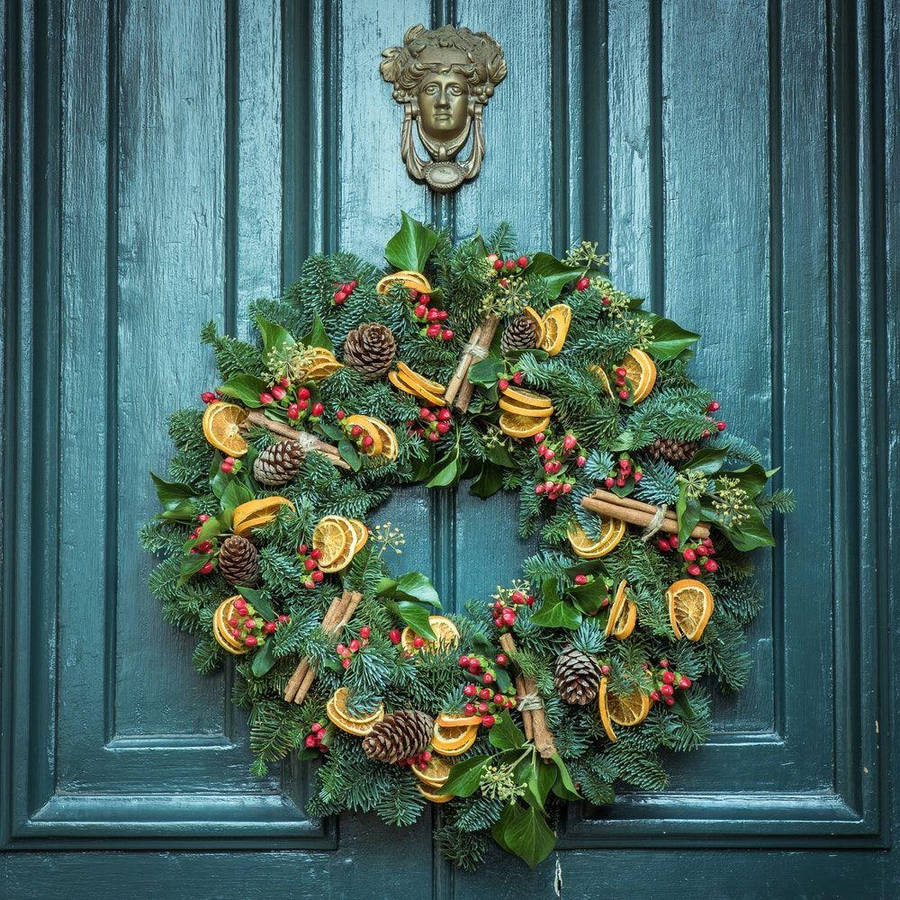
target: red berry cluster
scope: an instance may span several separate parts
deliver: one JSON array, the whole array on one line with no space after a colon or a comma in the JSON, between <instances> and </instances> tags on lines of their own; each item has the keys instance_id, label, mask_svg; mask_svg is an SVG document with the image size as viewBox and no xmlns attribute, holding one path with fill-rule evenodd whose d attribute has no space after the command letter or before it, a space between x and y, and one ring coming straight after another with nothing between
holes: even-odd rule
<instances>
[{"instance_id":1,"label":"red berry cluster","mask_svg":"<svg viewBox=\"0 0 900 900\"><path fill-rule=\"evenodd\" d=\"M348 427L346 422L347 414L345 410L338 410L336 416L345 435L357 448L367 453L374 443L373 437L365 432L363 428L358 424L354 424Z\"/></svg>"},{"instance_id":2,"label":"red berry cluster","mask_svg":"<svg viewBox=\"0 0 900 900\"><path fill-rule=\"evenodd\" d=\"M324 739L326 732L325 728L320 722L316 722L311 725L310 733L306 737L304 742L306 747L312 749L317 749L323 753L327 752L329 748Z\"/></svg>"},{"instance_id":3,"label":"red berry cluster","mask_svg":"<svg viewBox=\"0 0 900 900\"><path fill-rule=\"evenodd\" d=\"M242 467L242 461L231 456L227 456L221 463L220 468L223 473L229 474L233 472L239 472Z\"/></svg>"},{"instance_id":4,"label":"red berry cluster","mask_svg":"<svg viewBox=\"0 0 900 900\"><path fill-rule=\"evenodd\" d=\"M644 478L641 465L634 466L628 453L623 453L605 479L604 483L607 489L611 489L615 486L621 488L630 488Z\"/></svg>"},{"instance_id":5,"label":"red berry cluster","mask_svg":"<svg viewBox=\"0 0 900 900\"><path fill-rule=\"evenodd\" d=\"M199 541L202 525L211 518L206 513L196 516L199 523L191 533L188 540L197 541L190 549L188 553L193 554L199 553L204 554L214 552L215 547L212 541L208 540ZM215 559L210 559L199 570L199 574L208 575L214 571L215 565Z\"/></svg>"},{"instance_id":6,"label":"red berry cluster","mask_svg":"<svg viewBox=\"0 0 900 900\"><path fill-rule=\"evenodd\" d=\"M201 394L201 399L205 404L209 404L217 401L218 398L216 394L212 392L206 391Z\"/></svg>"},{"instance_id":7,"label":"red berry cluster","mask_svg":"<svg viewBox=\"0 0 900 900\"><path fill-rule=\"evenodd\" d=\"M310 389L304 386L294 390L289 380L285 377L265 391L259 394L260 403L264 406L274 406L285 411L287 419L295 422L307 418L312 422L317 422L324 413L324 407L322 403L312 397Z\"/></svg>"},{"instance_id":8,"label":"red berry cluster","mask_svg":"<svg viewBox=\"0 0 900 900\"><path fill-rule=\"evenodd\" d=\"M711 558L715 555L716 551L711 538L707 537L703 540L687 544L682 550L683 570L689 575L695 578L704 572L712 574L717 571L719 567L717 562ZM663 552L667 553L678 548L679 544L677 537L672 536L658 539L657 546Z\"/></svg>"},{"instance_id":9,"label":"red berry cluster","mask_svg":"<svg viewBox=\"0 0 900 900\"><path fill-rule=\"evenodd\" d=\"M676 671L671 670L669 661L664 658L659 661L660 671L654 674L654 688L649 695L652 702L657 702L661 700L671 707L675 702L674 693L676 689L686 690L693 684L690 678Z\"/></svg>"},{"instance_id":10,"label":"red berry cluster","mask_svg":"<svg viewBox=\"0 0 900 900\"><path fill-rule=\"evenodd\" d=\"M523 373L518 370L498 379L498 389L502 392L506 391L509 387L511 382L516 385L522 385L524 378Z\"/></svg>"},{"instance_id":11,"label":"red berry cluster","mask_svg":"<svg viewBox=\"0 0 900 900\"><path fill-rule=\"evenodd\" d=\"M573 435L567 434L559 441L550 441L542 431L534 436L537 454L543 461L542 465L544 473L554 478L537 482L534 489L536 495L543 495L552 500L571 492L575 478L563 471L563 467L574 461L574 465L579 468L585 466L586 458L580 453L572 459L577 451L578 441ZM558 477L562 471L563 477Z\"/></svg>"},{"instance_id":12,"label":"red berry cluster","mask_svg":"<svg viewBox=\"0 0 900 900\"><path fill-rule=\"evenodd\" d=\"M408 766L416 768L421 771L426 771L432 758L432 753L427 750L407 759L401 760L396 764L402 767Z\"/></svg>"},{"instance_id":13,"label":"red berry cluster","mask_svg":"<svg viewBox=\"0 0 900 900\"><path fill-rule=\"evenodd\" d=\"M338 306L343 304L351 295L357 286L358 280L354 278L349 282L341 284L339 288L334 292L332 303Z\"/></svg>"},{"instance_id":14,"label":"red berry cluster","mask_svg":"<svg viewBox=\"0 0 900 900\"><path fill-rule=\"evenodd\" d=\"M437 442L443 436L449 432L452 426L452 414L449 408L443 407L436 412L424 406L419 410L419 420L410 420L406 423L409 435L416 435L432 442Z\"/></svg>"},{"instance_id":15,"label":"red berry cluster","mask_svg":"<svg viewBox=\"0 0 900 900\"><path fill-rule=\"evenodd\" d=\"M446 321L448 314L446 310L442 310L429 306L432 298L428 293L419 293L414 289L410 289L410 299L414 304L413 317L424 325L421 332L426 337L448 341L454 337L454 331L441 325Z\"/></svg>"},{"instance_id":16,"label":"red berry cluster","mask_svg":"<svg viewBox=\"0 0 900 900\"><path fill-rule=\"evenodd\" d=\"M715 425L715 429L719 432L723 432L727 427L726 422L722 420L716 421L712 415L708 415L707 417L710 423ZM720 404L714 400L709 403L707 407L707 413L709 414L717 412L720 408ZM702 434L702 438L709 438L712 432L711 429L706 429Z\"/></svg>"},{"instance_id":17,"label":"red berry cluster","mask_svg":"<svg viewBox=\"0 0 900 900\"><path fill-rule=\"evenodd\" d=\"M275 633L279 625L290 621L290 617L286 615L279 615L276 621L266 621L258 614L254 607L242 597L238 597L232 602L233 612L227 623L233 637L249 647L256 647L264 644L267 636Z\"/></svg>"},{"instance_id":18,"label":"red berry cluster","mask_svg":"<svg viewBox=\"0 0 900 900\"><path fill-rule=\"evenodd\" d=\"M528 267L530 260L526 255L521 255L516 258L511 258L504 260L496 254L492 254L488 256L488 260L498 274L503 271L513 274L519 274Z\"/></svg>"},{"instance_id":19,"label":"red berry cluster","mask_svg":"<svg viewBox=\"0 0 900 900\"><path fill-rule=\"evenodd\" d=\"M508 595L508 601L502 598L495 600L492 609L493 618L495 626L500 629L511 628L516 620L516 605L522 605L533 606L535 599L533 595L526 596L522 591L514 590Z\"/></svg>"},{"instance_id":20,"label":"red berry cluster","mask_svg":"<svg viewBox=\"0 0 900 900\"><path fill-rule=\"evenodd\" d=\"M304 586L308 589L313 589L324 580L324 573L318 568L318 561L322 555L322 551L317 548L310 549L307 544L303 543L297 547L297 554L304 559L303 565L309 577L304 581Z\"/></svg>"},{"instance_id":21,"label":"red berry cluster","mask_svg":"<svg viewBox=\"0 0 900 900\"><path fill-rule=\"evenodd\" d=\"M620 366L615 369L615 382L618 398L624 402L629 400L631 396L630 392L627 386L627 371L624 366Z\"/></svg>"},{"instance_id":22,"label":"red berry cluster","mask_svg":"<svg viewBox=\"0 0 900 900\"><path fill-rule=\"evenodd\" d=\"M354 655L363 647L368 645L371 632L370 626L362 626L359 632L359 638L352 638L347 645L339 642L336 646L336 652L341 661L341 666L345 669L350 668Z\"/></svg>"},{"instance_id":23,"label":"red berry cluster","mask_svg":"<svg viewBox=\"0 0 900 900\"><path fill-rule=\"evenodd\" d=\"M473 655L461 655L458 664L472 676L480 679L483 686L480 689L476 683L467 683L462 690L464 700L463 711L468 716L481 715L481 724L489 729L495 723L495 714L514 707L515 701L514 689L510 686L509 693L504 693L489 686L496 682L496 671L488 661L482 657ZM505 653L498 653L495 658L496 665L506 666L509 660Z\"/></svg>"}]
</instances>

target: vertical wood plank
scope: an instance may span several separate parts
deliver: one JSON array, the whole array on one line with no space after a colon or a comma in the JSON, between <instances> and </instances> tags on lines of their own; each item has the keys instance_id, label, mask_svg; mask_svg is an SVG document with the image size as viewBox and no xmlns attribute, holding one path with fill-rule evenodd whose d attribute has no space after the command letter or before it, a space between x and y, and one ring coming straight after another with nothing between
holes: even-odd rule
<instances>
[{"instance_id":1,"label":"vertical wood plank","mask_svg":"<svg viewBox=\"0 0 900 900\"><path fill-rule=\"evenodd\" d=\"M118 409L118 456L109 476L118 481L117 547L118 585L116 733L121 734L215 733L222 728L223 703L221 679L197 679L190 664L191 639L176 633L160 619L158 606L145 589L151 561L139 551L133 523L147 519L156 511L142 475L131 469L137 459L163 472L171 449L164 430L166 411L196 402L197 390L215 380L210 354L198 351L197 336L202 323L212 318L222 321L224 290L224 149L225 18L220 0L207 0L187 5L143 5L124 0L121 6L118 207L118 307L115 314L118 329L117 362L106 388ZM170 660L169 678L186 688L178 692L161 691L152 673L161 658Z\"/></svg>"}]
</instances>

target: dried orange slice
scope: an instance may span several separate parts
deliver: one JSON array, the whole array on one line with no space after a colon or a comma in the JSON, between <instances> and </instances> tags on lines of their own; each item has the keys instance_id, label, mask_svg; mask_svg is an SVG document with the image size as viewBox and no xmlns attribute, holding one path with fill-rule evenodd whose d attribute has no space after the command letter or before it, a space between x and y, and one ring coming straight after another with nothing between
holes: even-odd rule
<instances>
[{"instance_id":1,"label":"dried orange slice","mask_svg":"<svg viewBox=\"0 0 900 900\"><path fill-rule=\"evenodd\" d=\"M348 417L345 421L346 425L351 428L355 425L359 426L365 434L369 435L373 441L369 448L361 451L368 456L376 456L381 454L382 450L382 439L380 431L373 423L372 419L367 416L358 414Z\"/></svg>"},{"instance_id":2,"label":"dried orange slice","mask_svg":"<svg viewBox=\"0 0 900 900\"><path fill-rule=\"evenodd\" d=\"M428 791L420 784L417 787L421 795L426 799L433 803L442 804L454 799L454 794L441 794Z\"/></svg>"},{"instance_id":3,"label":"dried orange slice","mask_svg":"<svg viewBox=\"0 0 900 900\"><path fill-rule=\"evenodd\" d=\"M432 744L434 751L445 756L455 756L460 755L472 747L477 737L479 725L459 726L451 726L441 725L436 722L433 731Z\"/></svg>"},{"instance_id":4,"label":"dried orange slice","mask_svg":"<svg viewBox=\"0 0 900 900\"><path fill-rule=\"evenodd\" d=\"M655 384L657 376L657 368L651 357L645 351L634 348L625 355L622 364L632 385L632 403L640 403L649 395Z\"/></svg>"},{"instance_id":5,"label":"dried orange slice","mask_svg":"<svg viewBox=\"0 0 900 900\"><path fill-rule=\"evenodd\" d=\"M625 533L626 526L623 520L605 516L601 516L601 537L597 540L590 539L576 521L571 522L567 530L567 536L574 553L578 556L585 559L593 559L600 558L612 552L622 539Z\"/></svg>"},{"instance_id":6,"label":"dried orange slice","mask_svg":"<svg viewBox=\"0 0 900 900\"><path fill-rule=\"evenodd\" d=\"M343 697L343 701L336 701L337 694L347 689L341 687L326 703L326 715L333 724L345 732L360 737L368 735L376 724L384 718L384 710L382 705L373 713L363 717L353 717L346 713L346 692Z\"/></svg>"},{"instance_id":7,"label":"dried orange slice","mask_svg":"<svg viewBox=\"0 0 900 900\"><path fill-rule=\"evenodd\" d=\"M446 403L442 396L437 393L432 392L421 386L408 383L406 379L397 371L392 370L388 374L388 379L390 383L400 390L414 396L424 400L431 405L438 406L444 406Z\"/></svg>"},{"instance_id":8,"label":"dried orange slice","mask_svg":"<svg viewBox=\"0 0 900 900\"><path fill-rule=\"evenodd\" d=\"M551 416L544 416L539 419L504 411L501 415L499 421L500 429L510 437L521 439L531 437L549 426Z\"/></svg>"},{"instance_id":9,"label":"dried orange slice","mask_svg":"<svg viewBox=\"0 0 900 900\"><path fill-rule=\"evenodd\" d=\"M608 678L604 676L601 680L598 701L598 707L604 729L611 742L619 740L612 727L613 723L621 726L630 727L640 724L646 717L650 708L650 698L639 689L626 696L619 696L612 693L608 688Z\"/></svg>"},{"instance_id":10,"label":"dried orange slice","mask_svg":"<svg viewBox=\"0 0 900 900\"><path fill-rule=\"evenodd\" d=\"M548 410L552 408L552 402L550 398L546 396L530 390L514 385L509 385L503 393L502 399L506 399L518 406L538 410Z\"/></svg>"},{"instance_id":11,"label":"dried orange slice","mask_svg":"<svg viewBox=\"0 0 900 900\"><path fill-rule=\"evenodd\" d=\"M348 519L351 529L353 530L356 541L356 551L357 553L366 545L369 535L368 527L360 520L356 519Z\"/></svg>"},{"instance_id":12,"label":"dried orange slice","mask_svg":"<svg viewBox=\"0 0 900 900\"><path fill-rule=\"evenodd\" d=\"M410 270L402 270L385 276L377 283L376 290L379 295L384 295L396 284L401 284L408 288L415 290L421 293L432 293L432 288L427 278L421 273Z\"/></svg>"},{"instance_id":13,"label":"dried orange slice","mask_svg":"<svg viewBox=\"0 0 900 900\"><path fill-rule=\"evenodd\" d=\"M476 715L470 716L461 715L454 713L440 713L435 720L437 725L448 727L480 726L481 722L481 716Z\"/></svg>"},{"instance_id":14,"label":"dried orange slice","mask_svg":"<svg viewBox=\"0 0 900 900\"><path fill-rule=\"evenodd\" d=\"M459 633L453 622L445 616L431 615L429 619L429 625L436 636L437 641L427 641L420 647L415 646L416 633L408 626L404 628L401 634L401 644L405 651L411 654L422 652L434 652L456 646L459 640Z\"/></svg>"},{"instance_id":15,"label":"dried orange slice","mask_svg":"<svg viewBox=\"0 0 900 900\"><path fill-rule=\"evenodd\" d=\"M366 724L373 723L382 719L384 715L384 708L382 703L372 712L362 716L356 715L352 715L348 710L348 701L350 696L349 689L345 687L341 687L336 690L331 699L334 711L341 717L347 721L353 722L357 724Z\"/></svg>"},{"instance_id":16,"label":"dried orange slice","mask_svg":"<svg viewBox=\"0 0 900 900\"><path fill-rule=\"evenodd\" d=\"M208 405L203 415L202 426L205 438L214 447L227 455L238 457L245 455L248 449L248 445L241 432L241 428L248 414L246 410L234 404L216 401Z\"/></svg>"},{"instance_id":17,"label":"dried orange slice","mask_svg":"<svg viewBox=\"0 0 900 900\"><path fill-rule=\"evenodd\" d=\"M287 505L293 512L296 507L287 499L280 496L273 496L244 503L235 508L232 520L232 531L237 535L245 535L254 528L267 524L273 520L281 507Z\"/></svg>"},{"instance_id":18,"label":"dried orange slice","mask_svg":"<svg viewBox=\"0 0 900 900\"><path fill-rule=\"evenodd\" d=\"M605 391L612 399L616 399L608 376L601 366L593 365L588 367L590 371L597 376L603 386Z\"/></svg>"},{"instance_id":19,"label":"dried orange slice","mask_svg":"<svg viewBox=\"0 0 900 900\"><path fill-rule=\"evenodd\" d=\"M526 316L533 324L535 328L535 346L540 347L544 339L544 324L541 316L532 306L525 306L522 311L522 315Z\"/></svg>"},{"instance_id":20,"label":"dried orange slice","mask_svg":"<svg viewBox=\"0 0 900 900\"><path fill-rule=\"evenodd\" d=\"M357 549L357 543L355 531L349 520L344 517L336 515L328 515L319 520L313 532L312 547L322 552L318 561L319 569L326 574L341 571L350 562Z\"/></svg>"},{"instance_id":21,"label":"dried orange slice","mask_svg":"<svg viewBox=\"0 0 900 900\"><path fill-rule=\"evenodd\" d=\"M612 603L610 607L608 619L604 631L605 636L609 636L614 633L615 629L620 626L620 618L626 613L627 595L627 582L623 579L618 586Z\"/></svg>"},{"instance_id":22,"label":"dried orange slice","mask_svg":"<svg viewBox=\"0 0 900 900\"><path fill-rule=\"evenodd\" d=\"M538 418L545 418L551 415L554 411L554 407L537 408L528 406L522 406L515 402L508 400L504 397L500 397L498 404L500 409L512 415L533 419Z\"/></svg>"},{"instance_id":23,"label":"dried orange slice","mask_svg":"<svg viewBox=\"0 0 900 900\"><path fill-rule=\"evenodd\" d=\"M707 585L695 579L681 579L672 584L665 593L671 625L676 638L683 637L696 642L702 635L714 610L714 598Z\"/></svg>"},{"instance_id":24,"label":"dried orange slice","mask_svg":"<svg viewBox=\"0 0 900 900\"><path fill-rule=\"evenodd\" d=\"M453 764L447 759L439 755L433 755L425 770L421 770L415 766L412 767L413 775L426 785L436 788L441 788L446 782Z\"/></svg>"},{"instance_id":25,"label":"dried orange slice","mask_svg":"<svg viewBox=\"0 0 900 900\"><path fill-rule=\"evenodd\" d=\"M620 584L606 627L605 634L620 640L625 640L632 634L636 625L637 608L635 603L627 597L627 586L624 579ZM620 593L624 601L616 609Z\"/></svg>"},{"instance_id":26,"label":"dried orange slice","mask_svg":"<svg viewBox=\"0 0 900 900\"><path fill-rule=\"evenodd\" d=\"M232 635L229 621L234 611L233 603L241 595L236 595L223 601L215 611L212 622L213 639L228 652L234 655L242 655L248 652L249 648Z\"/></svg>"},{"instance_id":27,"label":"dried orange slice","mask_svg":"<svg viewBox=\"0 0 900 900\"><path fill-rule=\"evenodd\" d=\"M393 429L381 420L373 417L368 417L373 428L377 431L381 441L381 448L380 455L384 461L389 462L396 460L399 452L399 446Z\"/></svg>"},{"instance_id":28,"label":"dried orange slice","mask_svg":"<svg viewBox=\"0 0 900 900\"><path fill-rule=\"evenodd\" d=\"M572 315L571 309L567 304L561 303L553 306L543 315L544 335L540 347L546 351L549 356L555 356L562 350L570 327Z\"/></svg>"}]
</instances>

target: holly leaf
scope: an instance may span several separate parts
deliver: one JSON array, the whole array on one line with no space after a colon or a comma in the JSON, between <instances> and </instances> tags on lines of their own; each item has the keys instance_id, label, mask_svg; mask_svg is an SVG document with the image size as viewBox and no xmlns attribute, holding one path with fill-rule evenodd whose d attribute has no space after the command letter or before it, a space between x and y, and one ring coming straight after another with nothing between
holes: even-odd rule
<instances>
[{"instance_id":1,"label":"holly leaf","mask_svg":"<svg viewBox=\"0 0 900 900\"><path fill-rule=\"evenodd\" d=\"M262 379L246 373L240 373L227 380L219 389L221 395L239 400L242 404L249 408L261 408L260 394L268 390L268 384Z\"/></svg>"},{"instance_id":2,"label":"holly leaf","mask_svg":"<svg viewBox=\"0 0 900 900\"><path fill-rule=\"evenodd\" d=\"M312 347L320 347L328 350L333 353L334 349L334 345L328 336L320 316L316 314L310 331L303 339L303 343Z\"/></svg>"},{"instance_id":3,"label":"holly leaf","mask_svg":"<svg viewBox=\"0 0 900 900\"><path fill-rule=\"evenodd\" d=\"M460 797L469 797L478 789L483 772L492 757L483 755L473 757L454 765L447 779L442 788L442 792Z\"/></svg>"},{"instance_id":4,"label":"holly leaf","mask_svg":"<svg viewBox=\"0 0 900 900\"><path fill-rule=\"evenodd\" d=\"M509 711L504 711L497 719L489 731L489 738L491 745L501 750L513 750L521 748L525 743L525 736L512 719Z\"/></svg>"},{"instance_id":5,"label":"holly leaf","mask_svg":"<svg viewBox=\"0 0 900 900\"><path fill-rule=\"evenodd\" d=\"M582 624L582 613L571 604L561 600L550 602L545 600L538 611L531 616L531 621L535 624L545 627L559 627L575 630Z\"/></svg>"},{"instance_id":6,"label":"holly leaf","mask_svg":"<svg viewBox=\"0 0 900 900\"><path fill-rule=\"evenodd\" d=\"M271 322L262 316L257 314L256 319L257 327L260 333L263 343L264 354L267 356L273 350L279 350L287 344L293 343L293 339L290 333L280 325Z\"/></svg>"},{"instance_id":7,"label":"holly leaf","mask_svg":"<svg viewBox=\"0 0 900 900\"><path fill-rule=\"evenodd\" d=\"M548 826L544 814L534 806L523 808L514 802L507 807L492 828L492 835L502 847L520 857L533 869L552 852L555 845L555 836Z\"/></svg>"},{"instance_id":8,"label":"holly leaf","mask_svg":"<svg viewBox=\"0 0 900 900\"><path fill-rule=\"evenodd\" d=\"M503 481L502 476L498 467L489 462L483 462L478 478L473 481L470 488L471 493L483 499L487 499L501 489Z\"/></svg>"},{"instance_id":9,"label":"holly leaf","mask_svg":"<svg viewBox=\"0 0 900 900\"><path fill-rule=\"evenodd\" d=\"M269 638L255 654L253 660L251 668L254 675L258 678L265 676L274 665L276 661L274 654L273 641Z\"/></svg>"},{"instance_id":10,"label":"holly leaf","mask_svg":"<svg viewBox=\"0 0 900 900\"><path fill-rule=\"evenodd\" d=\"M361 466L361 460L357 450L353 443L349 439L343 438L338 442L338 452L342 459L349 464L354 472L360 471Z\"/></svg>"},{"instance_id":11,"label":"holly leaf","mask_svg":"<svg viewBox=\"0 0 900 900\"><path fill-rule=\"evenodd\" d=\"M527 274L536 275L542 278L546 285L549 299L556 299L569 283L580 278L586 272L585 268L575 268L567 265L548 253L540 252L535 254L526 270Z\"/></svg>"},{"instance_id":12,"label":"holly leaf","mask_svg":"<svg viewBox=\"0 0 900 900\"><path fill-rule=\"evenodd\" d=\"M400 230L388 241L385 250L385 257L396 269L423 272L426 264L439 239L438 232L409 216L406 212L402 210Z\"/></svg>"},{"instance_id":13,"label":"holly leaf","mask_svg":"<svg viewBox=\"0 0 900 900\"><path fill-rule=\"evenodd\" d=\"M648 350L657 360L664 361L676 358L684 351L700 339L700 335L686 330L670 319L657 317L653 322Z\"/></svg>"}]
</instances>

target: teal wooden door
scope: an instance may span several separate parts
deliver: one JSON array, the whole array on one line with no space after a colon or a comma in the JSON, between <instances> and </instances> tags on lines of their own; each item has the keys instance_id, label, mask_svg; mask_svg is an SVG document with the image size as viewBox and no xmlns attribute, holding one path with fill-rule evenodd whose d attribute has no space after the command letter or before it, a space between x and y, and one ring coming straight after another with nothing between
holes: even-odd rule
<instances>
[{"instance_id":1,"label":"teal wooden door","mask_svg":"<svg viewBox=\"0 0 900 900\"><path fill-rule=\"evenodd\" d=\"M502 897L527 896L892 897L900 894L900 867L891 849L900 761L893 744L892 643L897 641L897 556L888 538L898 525L898 386L898 9L890 0L662 0L400 0L369 2L5 0L3 18L3 458L2 723L0 727L0 896L14 897ZM765 603L752 635L753 681L737 701L716 700L717 734L701 752L669 761L673 789L665 794L626 794L611 810L570 809L556 853L534 873L498 853L477 876L454 874L433 851L433 817L402 833L360 817L313 823L303 814L306 770L291 763L264 781L250 778L246 722L230 706L231 675L200 679L191 668L187 641L163 622L145 584L152 562L139 552L137 526L156 509L144 472L164 468L166 412L193 402L214 372L196 337L206 319L243 333L245 304L290 280L308 251L348 248L376 262L402 208L464 234L506 218L518 224L523 246L562 249L584 234L611 250L614 278L704 337L696 370L728 409L731 426L766 450L796 492L799 511L780 526L779 549L764 563ZM398 156L399 114L378 74L379 53L414 23L451 21L486 29L503 43L511 71L486 116L488 155L481 177L441 201L408 179ZM456 607L515 575L526 548L512 540L513 501L482 503L463 490L456 496L406 490L383 513L412 536L409 567L433 572L446 604Z\"/></svg>"}]
</instances>

